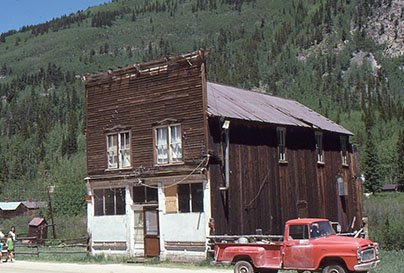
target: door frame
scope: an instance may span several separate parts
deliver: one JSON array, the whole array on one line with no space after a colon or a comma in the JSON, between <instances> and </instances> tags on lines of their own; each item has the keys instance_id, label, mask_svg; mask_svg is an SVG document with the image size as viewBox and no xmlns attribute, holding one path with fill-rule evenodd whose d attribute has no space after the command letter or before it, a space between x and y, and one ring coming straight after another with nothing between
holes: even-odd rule
<instances>
[{"instance_id":1,"label":"door frame","mask_svg":"<svg viewBox=\"0 0 404 273\"><path fill-rule=\"evenodd\" d=\"M160 230L159 221L159 215L158 206L154 205L150 206L144 206L143 209L143 218L144 224L143 222L144 232L144 256L147 257L156 257L160 256L160 237L159 228ZM151 211L155 211L156 221L156 234L148 234L147 218L146 214Z\"/></svg>"}]
</instances>

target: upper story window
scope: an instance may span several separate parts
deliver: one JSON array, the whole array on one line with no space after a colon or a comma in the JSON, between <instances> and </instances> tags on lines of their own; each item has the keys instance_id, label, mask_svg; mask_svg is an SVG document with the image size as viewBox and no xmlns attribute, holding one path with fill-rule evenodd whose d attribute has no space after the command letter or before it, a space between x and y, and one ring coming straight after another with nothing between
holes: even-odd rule
<instances>
[{"instance_id":1,"label":"upper story window","mask_svg":"<svg viewBox=\"0 0 404 273\"><path fill-rule=\"evenodd\" d=\"M286 147L285 143L286 135L286 128L284 128L278 127L277 130L278 149L278 160L281 161L286 161Z\"/></svg>"},{"instance_id":2,"label":"upper story window","mask_svg":"<svg viewBox=\"0 0 404 273\"><path fill-rule=\"evenodd\" d=\"M126 201L125 192L125 188L117 188L113 189L98 189L94 190L94 216L113 215L125 215L125 199Z\"/></svg>"},{"instance_id":3,"label":"upper story window","mask_svg":"<svg viewBox=\"0 0 404 273\"><path fill-rule=\"evenodd\" d=\"M124 131L122 132L112 133L107 135L107 149L108 169L113 169L126 168L131 166L130 140L130 131Z\"/></svg>"},{"instance_id":4,"label":"upper story window","mask_svg":"<svg viewBox=\"0 0 404 273\"><path fill-rule=\"evenodd\" d=\"M348 165L347 150L347 137L345 136L340 136L341 155L342 165L346 166Z\"/></svg>"},{"instance_id":5,"label":"upper story window","mask_svg":"<svg viewBox=\"0 0 404 273\"><path fill-rule=\"evenodd\" d=\"M316 149L317 159L317 163L324 163L324 159L323 144L323 134L320 132L315 132L315 137Z\"/></svg>"},{"instance_id":6,"label":"upper story window","mask_svg":"<svg viewBox=\"0 0 404 273\"><path fill-rule=\"evenodd\" d=\"M156 162L158 164L168 164L179 163L183 161L182 144L182 140L181 125L177 124L172 125L164 126L155 128L155 140L156 148L155 146Z\"/></svg>"}]
</instances>

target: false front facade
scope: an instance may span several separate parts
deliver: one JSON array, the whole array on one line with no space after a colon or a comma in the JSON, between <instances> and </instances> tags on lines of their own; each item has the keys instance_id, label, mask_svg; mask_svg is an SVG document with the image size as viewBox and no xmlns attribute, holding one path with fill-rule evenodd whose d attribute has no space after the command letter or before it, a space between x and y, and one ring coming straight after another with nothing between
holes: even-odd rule
<instances>
[{"instance_id":1,"label":"false front facade","mask_svg":"<svg viewBox=\"0 0 404 273\"><path fill-rule=\"evenodd\" d=\"M252 233L259 229L266 233L279 233L285 221L298 216L327 217L339 222L347 228L354 216L361 219L360 185L354 177L358 176L355 154L348 142L350 132L296 102L206 81L205 51L196 52L89 76L86 80L86 131L87 147L88 229L93 253L116 253L176 260L203 260L207 250L206 236L214 233L227 234Z\"/></svg>"}]
</instances>

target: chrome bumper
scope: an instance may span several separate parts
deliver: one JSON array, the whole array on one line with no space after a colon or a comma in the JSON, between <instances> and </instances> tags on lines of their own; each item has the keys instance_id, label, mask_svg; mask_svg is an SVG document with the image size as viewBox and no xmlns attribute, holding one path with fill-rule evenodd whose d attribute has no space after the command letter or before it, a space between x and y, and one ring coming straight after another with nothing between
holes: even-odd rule
<instances>
[{"instance_id":1,"label":"chrome bumper","mask_svg":"<svg viewBox=\"0 0 404 273\"><path fill-rule=\"evenodd\" d=\"M355 271L368 271L375 268L379 265L380 261L381 260L377 260L375 261L369 262L361 264L355 265L354 268Z\"/></svg>"}]
</instances>

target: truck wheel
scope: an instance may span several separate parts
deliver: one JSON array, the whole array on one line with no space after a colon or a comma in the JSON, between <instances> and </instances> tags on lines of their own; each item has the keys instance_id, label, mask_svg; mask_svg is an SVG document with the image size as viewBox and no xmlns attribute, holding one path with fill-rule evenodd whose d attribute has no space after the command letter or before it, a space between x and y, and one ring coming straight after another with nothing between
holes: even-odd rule
<instances>
[{"instance_id":1,"label":"truck wheel","mask_svg":"<svg viewBox=\"0 0 404 273\"><path fill-rule=\"evenodd\" d=\"M326 266L322 271L322 273L346 273L346 271L342 266L338 265L328 265L330 266Z\"/></svg>"},{"instance_id":2,"label":"truck wheel","mask_svg":"<svg viewBox=\"0 0 404 273\"><path fill-rule=\"evenodd\" d=\"M254 271L253 267L250 262L244 261L238 261L235 265L234 269L234 273L254 273Z\"/></svg>"}]
</instances>

